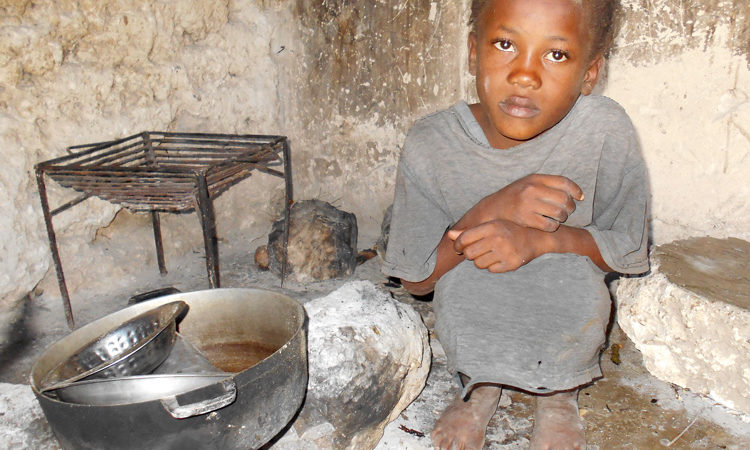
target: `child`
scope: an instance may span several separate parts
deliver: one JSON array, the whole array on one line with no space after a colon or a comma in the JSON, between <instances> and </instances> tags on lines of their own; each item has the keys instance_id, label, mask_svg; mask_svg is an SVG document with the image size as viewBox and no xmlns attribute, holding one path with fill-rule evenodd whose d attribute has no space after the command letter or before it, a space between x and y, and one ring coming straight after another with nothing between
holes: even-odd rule
<instances>
[{"instance_id":1,"label":"child","mask_svg":"<svg viewBox=\"0 0 750 450\"><path fill-rule=\"evenodd\" d=\"M383 272L402 279L404 287L415 295L434 291L435 329L448 357L449 369L460 376L464 390L438 419L431 437L436 448L481 449L486 427L497 406L503 385L533 393L537 397L531 448L586 448L577 406L578 388L601 376L599 356L610 314L610 298L603 279L606 272L641 273L647 271L647 176L634 129L624 110L612 100L591 94L612 41L615 0L473 0L468 46L470 71L476 78L479 104L460 103L417 121L407 136L399 165L389 242Z\"/></svg>"}]
</instances>

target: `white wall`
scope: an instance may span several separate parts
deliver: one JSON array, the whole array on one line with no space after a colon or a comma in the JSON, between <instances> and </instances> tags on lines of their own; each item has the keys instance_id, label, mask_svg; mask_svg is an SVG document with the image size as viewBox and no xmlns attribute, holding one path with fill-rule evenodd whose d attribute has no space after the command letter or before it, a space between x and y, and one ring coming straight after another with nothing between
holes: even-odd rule
<instances>
[{"instance_id":1,"label":"white wall","mask_svg":"<svg viewBox=\"0 0 750 450\"><path fill-rule=\"evenodd\" d=\"M628 15L610 65L609 77L604 93L621 103L629 113L639 134L651 177L652 192L653 240L657 244L691 236L739 237L750 241L750 55L750 1L719 2L707 1L685 2L665 0L644 1L624 0L624 5Z\"/></svg>"}]
</instances>

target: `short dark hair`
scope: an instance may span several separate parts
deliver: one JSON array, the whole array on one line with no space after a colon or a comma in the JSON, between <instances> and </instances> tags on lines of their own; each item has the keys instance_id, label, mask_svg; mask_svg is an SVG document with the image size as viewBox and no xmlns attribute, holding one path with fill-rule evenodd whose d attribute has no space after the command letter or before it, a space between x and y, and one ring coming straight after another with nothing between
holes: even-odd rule
<instances>
[{"instance_id":1,"label":"short dark hair","mask_svg":"<svg viewBox=\"0 0 750 450\"><path fill-rule=\"evenodd\" d=\"M619 0L574 0L581 4L590 26L592 42L591 57L601 53L604 57L608 57L614 42L614 38L618 28L619 13L620 7ZM489 0L472 0L469 22L472 32L476 32L476 26L487 5L492 2Z\"/></svg>"}]
</instances>

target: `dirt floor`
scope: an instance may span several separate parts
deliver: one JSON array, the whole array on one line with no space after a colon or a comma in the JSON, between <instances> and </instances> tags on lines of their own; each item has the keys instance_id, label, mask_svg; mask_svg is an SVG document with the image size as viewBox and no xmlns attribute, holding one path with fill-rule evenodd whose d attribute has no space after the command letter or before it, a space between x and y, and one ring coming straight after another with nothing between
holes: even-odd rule
<instances>
[{"instance_id":1,"label":"dirt floor","mask_svg":"<svg viewBox=\"0 0 750 450\"><path fill-rule=\"evenodd\" d=\"M579 401L580 413L584 421L589 449L653 449L664 448L687 449L750 449L750 417L739 415L717 404L710 399L694 394L675 385L658 380L648 373L642 363L641 354L615 323L609 336L608 348L602 355L601 365L604 377L581 390ZM526 448L533 425L533 397L519 391L511 391L500 401L501 405L489 425L486 449ZM431 331L433 320L430 303L416 300L398 288L395 297L414 306L422 315ZM431 407L424 405L425 410L434 409L436 404L445 405L459 389L451 382L449 397L425 400L428 389L407 410L420 408L419 402L433 402ZM428 384L434 379L436 372L445 371L445 355L438 349L433 358L433 368ZM431 418L426 423L428 433L435 418ZM440 344L432 336L434 350Z\"/></svg>"},{"instance_id":2,"label":"dirt floor","mask_svg":"<svg viewBox=\"0 0 750 450\"><path fill-rule=\"evenodd\" d=\"M602 361L603 379L583 389L579 400L581 415L585 424L589 449L750 449L750 417L742 416L715 403L711 400L652 377L643 367L640 354L618 327L614 325ZM0 333L0 448L58 449L58 445L28 385L28 374L35 360L48 346L68 333L55 280L50 280L13 311L4 313L0 324L11 323ZM393 298L413 306L421 315L431 334L433 353L432 369L423 393L387 429L377 449L430 449L429 433L438 414L458 391L458 386L445 368L445 355L432 333L434 318L430 301L412 297L401 288L391 285L379 271L379 261L377 257L358 267L352 279L365 279L392 293ZM142 273L115 274L106 292L80 289L72 294L74 312L80 325L126 306L128 298L135 294L166 286L174 286L184 291L207 289L202 251L196 250L190 258L168 264L171 273L162 277L155 268L145 267ZM328 294L349 280L334 280L303 285L289 280L281 290L277 276L255 269L251 252L225 244L221 257L222 287L258 287L283 291L303 302ZM533 399L522 392L506 391L488 430L486 449L526 449L533 424ZM291 442L282 437L272 446L278 450L293 449Z\"/></svg>"}]
</instances>

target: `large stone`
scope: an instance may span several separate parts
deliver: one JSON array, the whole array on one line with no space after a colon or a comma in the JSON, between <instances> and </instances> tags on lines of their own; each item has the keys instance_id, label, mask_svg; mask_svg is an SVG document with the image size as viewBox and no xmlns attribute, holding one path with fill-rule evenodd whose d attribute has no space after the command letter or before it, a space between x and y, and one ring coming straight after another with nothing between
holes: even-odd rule
<instances>
[{"instance_id":1,"label":"large stone","mask_svg":"<svg viewBox=\"0 0 750 450\"><path fill-rule=\"evenodd\" d=\"M366 449L375 447L382 436L386 424L395 419L417 396L424 388L430 365L431 355L427 330L417 312L410 306L397 302L379 290L370 281L357 281L348 283L327 296L308 302L305 307L309 316L308 341L309 365L309 380L307 396L302 410L294 423L294 433L288 433L278 448L308 448Z\"/></svg>"},{"instance_id":2,"label":"large stone","mask_svg":"<svg viewBox=\"0 0 750 450\"><path fill-rule=\"evenodd\" d=\"M287 254L288 260L287 273L300 282L308 282L347 277L353 273L357 260L357 237L358 231L356 218L353 214L338 209L329 203L318 200L306 200L295 203L291 209ZM277 273L281 273L283 225L283 219L275 222L269 235L267 248L270 269Z\"/></svg>"},{"instance_id":3,"label":"large stone","mask_svg":"<svg viewBox=\"0 0 750 450\"><path fill-rule=\"evenodd\" d=\"M734 238L724 239L703 237L677 241L657 247L652 252L652 272L647 278L622 278L617 289L618 323L641 352L647 369L658 378L709 396L724 405L750 415L750 303L750 242Z\"/></svg>"}]
</instances>

